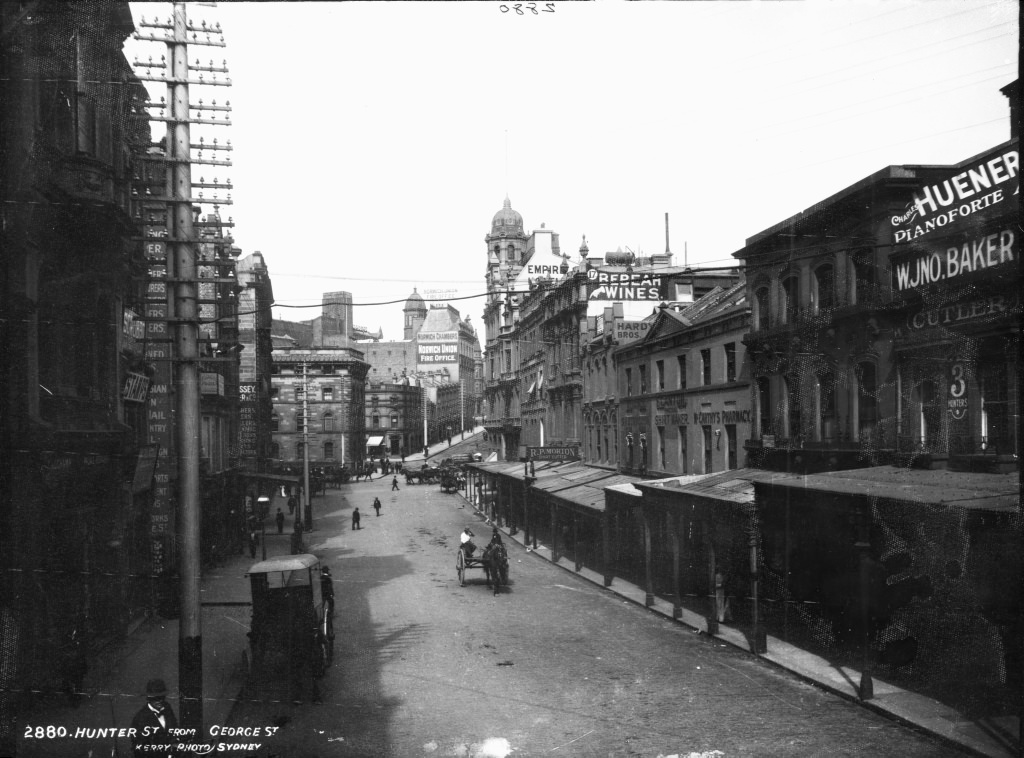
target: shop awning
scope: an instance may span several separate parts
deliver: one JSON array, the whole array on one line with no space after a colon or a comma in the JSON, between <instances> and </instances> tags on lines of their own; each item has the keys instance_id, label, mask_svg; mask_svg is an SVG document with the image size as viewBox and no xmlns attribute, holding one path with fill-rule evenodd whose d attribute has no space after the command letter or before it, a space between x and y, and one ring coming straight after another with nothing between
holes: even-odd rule
<instances>
[{"instance_id":1,"label":"shop awning","mask_svg":"<svg viewBox=\"0 0 1024 758\"><path fill-rule=\"evenodd\" d=\"M285 474L263 473L240 471L239 475L249 479L268 481L295 483L299 483L300 477L296 475Z\"/></svg>"},{"instance_id":2,"label":"shop awning","mask_svg":"<svg viewBox=\"0 0 1024 758\"><path fill-rule=\"evenodd\" d=\"M373 436L368 438L366 443L367 447L375 447L379 446L383 444L384 438L381 434L377 436Z\"/></svg>"},{"instance_id":3,"label":"shop awning","mask_svg":"<svg viewBox=\"0 0 1024 758\"><path fill-rule=\"evenodd\" d=\"M670 496L678 497L680 503L694 498L752 506L754 502L754 483L772 480L790 475L758 469L744 468L717 473L672 477L664 479L639 482L637 486L644 494L661 497Z\"/></svg>"},{"instance_id":4,"label":"shop awning","mask_svg":"<svg viewBox=\"0 0 1024 758\"><path fill-rule=\"evenodd\" d=\"M865 497L875 497L883 500L913 502L931 505L1016 513L1020 505L1019 482L1017 474L999 474L910 469L888 466L866 468L807 475L777 475L768 482L769 486Z\"/></svg>"}]
</instances>

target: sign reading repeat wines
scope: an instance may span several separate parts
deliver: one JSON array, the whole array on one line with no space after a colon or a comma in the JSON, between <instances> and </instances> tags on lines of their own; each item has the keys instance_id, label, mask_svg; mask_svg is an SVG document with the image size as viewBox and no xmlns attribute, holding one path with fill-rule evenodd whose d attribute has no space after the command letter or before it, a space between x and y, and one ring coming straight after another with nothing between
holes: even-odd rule
<instances>
[{"instance_id":1,"label":"sign reading repeat wines","mask_svg":"<svg viewBox=\"0 0 1024 758\"><path fill-rule=\"evenodd\" d=\"M893 285L897 291L906 291L993 269L1003 272L1019 264L1019 235L1015 222L1019 191L1019 154L1015 145L991 152L967 165L955 168L948 178L922 188L907 205L905 212L891 218L895 251L892 257Z\"/></svg>"}]
</instances>

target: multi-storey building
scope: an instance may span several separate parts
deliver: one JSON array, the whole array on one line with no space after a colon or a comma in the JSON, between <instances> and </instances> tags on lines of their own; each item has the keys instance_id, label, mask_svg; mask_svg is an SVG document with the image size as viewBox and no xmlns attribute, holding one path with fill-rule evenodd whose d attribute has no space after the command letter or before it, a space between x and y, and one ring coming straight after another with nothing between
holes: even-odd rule
<instances>
[{"instance_id":1,"label":"multi-storey building","mask_svg":"<svg viewBox=\"0 0 1024 758\"><path fill-rule=\"evenodd\" d=\"M97 2L86 7L73 4L4 4L0 10L3 122L0 167L2 174L4 272L0 292L0 334L5 352L0 379L0 643L16 662L0 671L0 692L53 688L60 682L54 652L67 641L61 636L76 628L89 640L123 632L131 618L148 606L148 507L152 492L152 459L144 454L146 401L153 369L145 361L143 336L145 259L137 238L131 188L137 151L149 144L150 134L139 105L146 95L121 51L134 26L127 2ZM14 752L9 734L0 732L0 753ZM13 723L6 712L0 714L0 730ZM0 709L13 701L4 696Z\"/></svg>"},{"instance_id":2,"label":"multi-storey building","mask_svg":"<svg viewBox=\"0 0 1024 758\"><path fill-rule=\"evenodd\" d=\"M308 447L308 460L315 466L347 466L352 470L362 459L366 449L365 406L365 385L368 367L360 350L350 347L274 347L271 394L273 403L271 456L279 467L301 472Z\"/></svg>"},{"instance_id":3,"label":"multi-storey building","mask_svg":"<svg viewBox=\"0 0 1024 758\"><path fill-rule=\"evenodd\" d=\"M239 467L244 472L265 473L271 443L270 419L273 409L271 398L272 353L273 347L271 336L271 307L275 301L268 268L261 253L257 251L237 261L237 272L239 287L238 300L239 350L239 425L237 442Z\"/></svg>"},{"instance_id":4,"label":"multi-storey building","mask_svg":"<svg viewBox=\"0 0 1024 758\"><path fill-rule=\"evenodd\" d=\"M1019 466L1019 401L1018 382L1020 313L1019 139L1015 138L943 171L943 175L913 192L903 213L890 219L895 242L890 259L894 297L891 306L897 395L896 440L899 456L921 465L983 471L1017 471Z\"/></svg>"},{"instance_id":5,"label":"multi-storey building","mask_svg":"<svg viewBox=\"0 0 1024 758\"><path fill-rule=\"evenodd\" d=\"M743 443L748 437L750 420L749 379L743 343L750 322L744 282L739 282L726 289L716 288L693 303L662 308L647 321L648 327L638 339L615 350L613 355L621 437L617 442L619 469L627 473L647 475L707 474L744 466ZM604 430L590 421L587 428L597 433Z\"/></svg>"},{"instance_id":6,"label":"multi-storey building","mask_svg":"<svg viewBox=\"0 0 1024 758\"><path fill-rule=\"evenodd\" d=\"M384 456L395 458L422 450L423 436L424 391L407 378L395 383L380 383L368 378L365 393L366 433L366 457L378 458Z\"/></svg>"},{"instance_id":7,"label":"multi-storey building","mask_svg":"<svg viewBox=\"0 0 1024 758\"><path fill-rule=\"evenodd\" d=\"M744 341L750 358L753 418L751 439L745 443L753 464L767 468L817 470L854 467L893 460L897 444L900 395L893 345L894 323L885 307L892 297L889 257L892 251L891 218L905 214L908 196L918 187L939 175L936 167L890 166L756 235L735 255L743 264L751 309L751 332Z\"/></svg>"},{"instance_id":8,"label":"multi-storey building","mask_svg":"<svg viewBox=\"0 0 1024 758\"><path fill-rule=\"evenodd\" d=\"M602 307L601 312L587 316L587 331L583 346L584 376L583 403L583 419L584 437L581 452L584 460L593 465L615 468L629 462L620 457L619 451L624 440L620 434L620 409L621 397L616 361L617 352L620 348L645 338L660 308L643 318L626 318L624 303L595 301ZM738 269L683 269L671 274L671 285L665 287L667 299L661 303L677 313L716 289L731 288L739 279ZM675 372L679 375L680 362L686 359L671 356L658 358L676 367ZM634 433L634 442L640 441ZM663 398L662 406L669 401ZM662 348L650 346L656 351Z\"/></svg>"}]
</instances>

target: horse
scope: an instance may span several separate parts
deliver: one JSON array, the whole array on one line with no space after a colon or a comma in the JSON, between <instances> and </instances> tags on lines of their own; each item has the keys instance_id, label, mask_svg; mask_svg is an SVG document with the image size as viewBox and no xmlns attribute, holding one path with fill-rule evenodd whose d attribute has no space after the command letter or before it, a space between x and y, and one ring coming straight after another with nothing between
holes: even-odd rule
<instances>
[{"instance_id":1,"label":"horse","mask_svg":"<svg viewBox=\"0 0 1024 758\"><path fill-rule=\"evenodd\" d=\"M506 548L502 542L488 544L481 557L488 588L493 586L494 595L498 595L501 585L508 585L508 560Z\"/></svg>"}]
</instances>

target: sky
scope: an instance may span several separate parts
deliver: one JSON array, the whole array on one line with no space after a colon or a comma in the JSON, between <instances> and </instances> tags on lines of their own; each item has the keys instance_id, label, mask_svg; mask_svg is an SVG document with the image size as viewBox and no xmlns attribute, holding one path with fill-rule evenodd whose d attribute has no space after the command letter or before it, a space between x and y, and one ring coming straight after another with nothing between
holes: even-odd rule
<instances>
[{"instance_id":1,"label":"sky","mask_svg":"<svg viewBox=\"0 0 1024 758\"><path fill-rule=\"evenodd\" d=\"M233 204L220 210L234 221L233 236L243 255L262 251L273 283L276 319L305 320L318 316L322 293L343 290L353 294L356 324L401 340L404 301L413 290L456 291L454 305L476 323L481 340L486 247L484 237L507 195L528 231L544 225L558 233L562 251L575 256L585 235L591 255L622 249L646 256L666 250L665 213L669 219L668 245L678 265L732 265L746 239L890 164L949 164L961 161L1009 139L1009 108L1000 88L1017 78L1018 3L1014 0L808 0L804 2L639 2L597 1L521 4L466 2L189 3L189 18L221 25L227 48L190 48L189 61L227 61L232 88L191 87L190 97L232 102L231 127L193 127L192 138L231 140L231 169L194 168L193 176L231 178ZM170 17L171 3L131 3L134 20ZM128 41L128 60L164 54L162 43Z\"/></svg>"}]
</instances>

